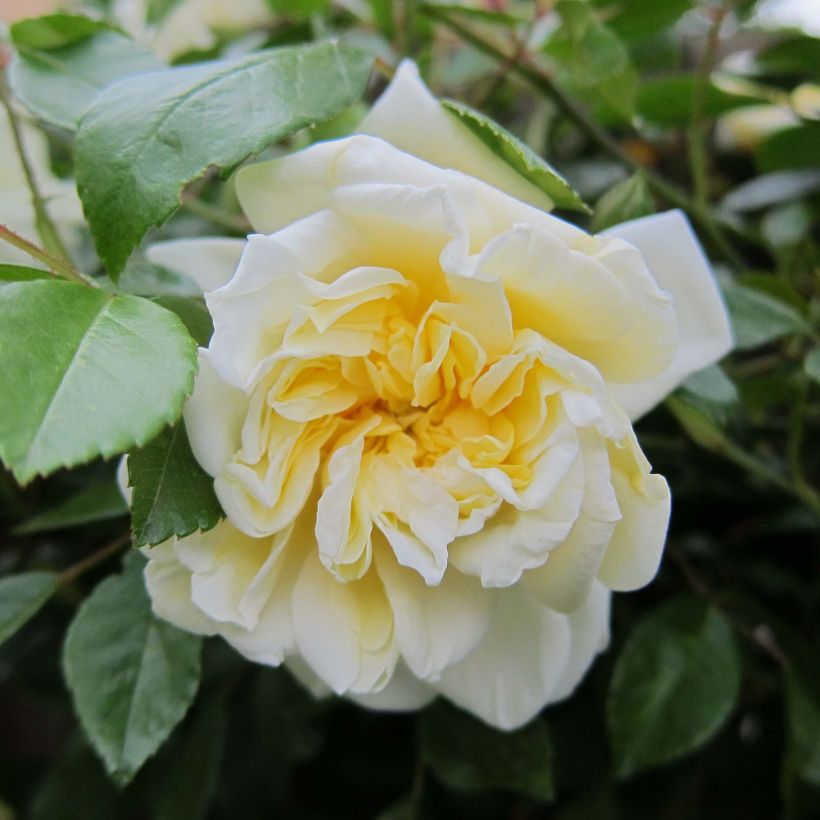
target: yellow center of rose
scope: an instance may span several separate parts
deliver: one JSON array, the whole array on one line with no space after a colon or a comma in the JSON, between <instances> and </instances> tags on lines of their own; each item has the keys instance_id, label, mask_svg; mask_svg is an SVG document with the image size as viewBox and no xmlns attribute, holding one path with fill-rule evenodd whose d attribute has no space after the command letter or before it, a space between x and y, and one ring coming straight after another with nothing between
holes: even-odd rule
<instances>
[{"instance_id":1,"label":"yellow center of rose","mask_svg":"<svg viewBox=\"0 0 820 820\"><path fill-rule=\"evenodd\" d=\"M288 327L270 340L270 355L250 399L250 409L242 433L242 447L217 481L217 489L228 511L240 508L239 520L254 522L253 536L273 533L289 525L317 491L316 535L323 564L342 582L361 578L372 564L374 524L387 539L400 563L418 570L429 584L438 584L447 566L449 545L460 535L476 534L488 519L511 506L520 510L543 509L556 493L565 518L576 517L583 492L582 470L573 467L581 445L569 416L576 414L619 439L625 434L617 415L577 373L563 372L556 364L572 358L531 329L514 330L508 304L497 284L463 279L434 300L420 300L418 285L388 268L355 268L329 285L314 285L313 299L297 306ZM544 463L555 478L541 481L547 490L532 489L535 470Z\"/></svg>"}]
</instances>

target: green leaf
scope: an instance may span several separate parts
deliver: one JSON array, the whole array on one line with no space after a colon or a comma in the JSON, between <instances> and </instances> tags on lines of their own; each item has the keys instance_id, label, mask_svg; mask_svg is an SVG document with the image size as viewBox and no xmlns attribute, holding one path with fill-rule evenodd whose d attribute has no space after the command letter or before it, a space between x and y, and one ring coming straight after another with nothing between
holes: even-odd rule
<instances>
[{"instance_id":1,"label":"green leaf","mask_svg":"<svg viewBox=\"0 0 820 820\"><path fill-rule=\"evenodd\" d=\"M29 267L9 264L0 264L0 283L16 282L23 281L31 281L52 278L48 271Z\"/></svg>"},{"instance_id":2,"label":"green leaf","mask_svg":"<svg viewBox=\"0 0 820 820\"><path fill-rule=\"evenodd\" d=\"M614 0L594 0L594 4L603 8L606 14L608 26L620 36L628 39L645 37L674 24L681 16L695 5L695 0L644 0Z\"/></svg>"},{"instance_id":3,"label":"green leaf","mask_svg":"<svg viewBox=\"0 0 820 820\"><path fill-rule=\"evenodd\" d=\"M23 19L11 25L9 30L13 44L18 48L29 48L39 50L50 50L64 47L86 39L97 33L116 30L107 23L83 15L67 13L58 13Z\"/></svg>"},{"instance_id":4,"label":"green leaf","mask_svg":"<svg viewBox=\"0 0 820 820\"><path fill-rule=\"evenodd\" d=\"M702 403L684 399L681 395L676 394L667 398L665 405L693 441L700 446L713 451L719 451L727 449L730 445L728 438L720 427L714 413L705 408Z\"/></svg>"},{"instance_id":5,"label":"green leaf","mask_svg":"<svg viewBox=\"0 0 820 820\"><path fill-rule=\"evenodd\" d=\"M225 743L228 717L224 697L220 694L209 696L195 707L195 711L181 727L181 737L175 736L175 744L165 749L152 768L151 775L158 775L155 794L152 801L152 820L200 820L205 817L220 784L220 767Z\"/></svg>"},{"instance_id":6,"label":"green leaf","mask_svg":"<svg viewBox=\"0 0 820 820\"><path fill-rule=\"evenodd\" d=\"M820 80L820 39L807 36L798 36L780 40L756 55L755 60L759 68L766 74L794 76L804 80L810 77Z\"/></svg>"},{"instance_id":7,"label":"green leaf","mask_svg":"<svg viewBox=\"0 0 820 820\"><path fill-rule=\"evenodd\" d=\"M688 124L691 118L695 84L695 78L692 73L653 80L644 84L638 94L637 101L637 111L643 117L659 125L670 127L683 126ZM759 104L765 100L751 95L730 93L710 83L706 88L703 106L704 116L710 119L735 108Z\"/></svg>"},{"instance_id":8,"label":"green leaf","mask_svg":"<svg viewBox=\"0 0 820 820\"><path fill-rule=\"evenodd\" d=\"M184 400L192 388L196 365L196 346L177 316L145 299L127 295L111 296L98 289L57 280L13 283L0 289L0 456L21 484L63 466L73 466L100 455L107 457L145 443L180 416Z\"/></svg>"},{"instance_id":9,"label":"green leaf","mask_svg":"<svg viewBox=\"0 0 820 820\"><path fill-rule=\"evenodd\" d=\"M713 365L691 375L682 385L682 389L707 402L720 405L732 405L738 401L738 394L734 383L728 378L719 365Z\"/></svg>"},{"instance_id":10,"label":"green leaf","mask_svg":"<svg viewBox=\"0 0 820 820\"><path fill-rule=\"evenodd\" d=\"M2 644L39 611L58 588L59 578L56 574L48 572L30 572L0 578L0 644Z\"/></svg>"},{"instance_id":11,"label":"green leaf","mask_svg":"<svg viewBox=\"0 0 820 820\"><path fill-rule=\"evenodd\" d=\"M15 528L14 534L29 534L78 526L89 523L108 520L128 514L128 507L119 488L114 480L92 482L74 495L59 504L36 515Z\"/></svg>"},{"instance_id":12,"label":"green leaf","mask_svg":"<svg viewBox=\"0 0 820 820\"><path fill-rule=\"evenodd\" d=\"M237 59L177 68L122 80L102 93L81 123L76 142L76 163L78 188L99 254L110 274L116 280L130 254L149 228L164 221L179 207L182 188L214 166L228 173L252 154L306 126L338 114L363 93L369 74L371 59L361 51L329 42L272 50Z\"/></svg>"},{"instance_id":13,"label":"green leaf","mask_svg":"<svg viewBox=\"0 0 820 820\"><path fill-rule=\"evenodd\" d=\"M812 380L819 384L820 384L820 346L816 347L807 354L804 360L804 371Z\"/></svg>"},{"instance_id":14,"label":"green leaf","mask_svg":"<svg viewBox=\"0 0 820 820\"><path fill-rule=\"evenodd\" d=\"M784 692L785 696L788 756L793 772L813 785L820 787L820 684L818 684L818 674L820 670L815 661L811 665L801 659L798 663L792 661L785 671Z\"/></svg>"},{"instance_id":15,"label":"green leaf","mask_svg":"<svg viewBox=\"0 0 820 820\"><path fill-rule=\"evenodd\" d=\"M123 574L102 581L80 608L68 631L63 654L64 672L81 725L114 780L121 785L128 783L145 761L153 755L183 717L194 699L199 683L201 638L184 632L154 617L142 577L143 557L134 553L128 557Z\"/></svg>"},{"instance_id":16,"label":"green leaf","mask_svg":"<svg viewBox=\"0 0 820 820\"><path fill-rule=\"evenodd\" d=\"M34 798L29 820L109 820L128 817L130 795L121 795L107 777L98 760L78 731L62 748L59 756L48 770Z\"/></svg>"},{"instance_id":17,"label":"green leaf","mask_svg":"<svg viewBox=\"0 0 820 820\"><path fill-rule=\"evenodd\" d=\"M799 244L809 236L812 229L812 214L804 201L794 201L772 208L766 212L761 220L760 229L766 240L775 248L783 248L792 247Z\"/></svg>"},{"instance_id":18,"label":"green leaf","mask_svg":"<svg viewBox=\"0 0 820 820\"><path fill-rule=\"evenodd\" d=\"M820 166L820 122L806 122L802 125L777 131L769 137L761 144L756 153L756 160L761 172L771 172L785 169L802 168L816 168Z\"/></svg>"},{"instance_id":19,"label":"green leaf","mask_svg":"<svg viewBox=\"0 0 820 820\"><path fill-rule=\"evenodd\" d=\"M606 25L598 20L593 7L584 0L559 0L555 9L561 17L562 24L548 41L544 49L563 69L564 81L585 95L603 104L622 119L629 119L634 112L638 81L627 50L620 38Z\"/></svg>"},{"instance_id":20,"label":"green leaf","mask_svg":"<svg viewBox=\"0 0 820 820\"><path fill-rule=\"evenodd\" d=\"M164 431L145 447L130 454L128 458L129 485L133 488L132 507L132 528L135 544L139 546L147 544L154 545L167 540L173 536L184 536L198 530L204 531L213 528L224 515L213 489L213 479L200 467L191 450L184 424L181 420L177 425Z\"/></svg>"},{"instance_id":21,"label":"green leaf","mask_svg":"<svg viewBox=\"0 0 820 820\"><path fill-rule=\"evenodd\" d=\"M550 197L556 206L589 213L588 207L572 189L563 177L529 147L504 128L481 113L461 103L449 100L441 100L442 107L454 115L497 155L510 165L513 169Z\"/></svg>"},{"instance_id":22,"label":"green leaf","mask_svg":"<svg viewBox=\"0 0 820 820\"><path fill-rule=\"evenodd\" d=\"M612 226L654 213L654 206L644 173L639 171L615 185L600 198L596 204L593 214L591 229L595 234Z\"/></svg>"},{"instance_id":23,"label":"green leaf","mask_svg":"<svg viewBox=\"0 0 820 820\"><path fill-rule=\"evenodd\" d=\"M183 323L191 336L200 346L207 346L213 333L213 320L205 305L202 301L173 294L166 294L155 297L153 301L176 314Z\"/></svg>"},{"instance_id":24,"label":"green leaf","mask_svg":"<svg viewBox=\"0 0 820 820\"><path fill-rule=\"evenodd\" d=\"M794 307L760 290L732 283L724 285L723 292L730 315L734 332L736 349L743 350L757 347L793 333L804 333L807 329L804 319Z\"/></svg>"},{"instance_id":25,"label":"green leaf","mask_svg":"<svg viewBox=\"0 0 820 820\"><path fill-rule=\"evenodd\" d=\"M161 69L163 65L150 50L102 23L79 16L63 14L18 23L11 27L13 42L18 53L9 70L9 81L16 97L37 116L48 122L74 131L82 117L102 90L121 78ZM36 29L30 24L43 24Z\"/></svg>"},{"instance_id":26,"label":"green leaf","mask_svg":"<svg viewBox=\"0 0 820 820\"><path fill-rule=\"evenodd\" d=\"M524 727L512 732L502 732L489 727L475 718L443 702L438 702L424 713L420 727L421 754L424 760L444 783L455 789L465 791L480 791L500 789L516 791L547 802L553 798L552 748L546 725L542 720L536 719Z\"/></svg>"},{"instance_id":27,"label":"green leaf","mask_svg":"<svg viewBox=\"0 0 820 820\"><path fill-rule=\"evenodd\" d=\"M704 745L725 722L737 702L740 680L740 661L731 629L721 614L701 600L690 596L683 596L659 607L642 620L629 637L616 664L607 699L607 723L618 774L623 776L676 759Z\"/></svg>"}]
</instances>

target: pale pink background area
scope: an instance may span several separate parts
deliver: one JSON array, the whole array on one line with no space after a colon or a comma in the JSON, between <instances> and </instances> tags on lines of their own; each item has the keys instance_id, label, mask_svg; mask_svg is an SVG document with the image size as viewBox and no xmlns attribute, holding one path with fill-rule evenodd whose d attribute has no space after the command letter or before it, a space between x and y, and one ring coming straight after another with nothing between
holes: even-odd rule
<instances>
[{"instance_id":1,"label":"pale pink background area","mask_svg":"<svg viewBox=\"0 0 820 820\"><path fill-rule=\"evenodd\" d=\"M49 12L63 4L61 0L0 0L0 20L11 21L30 16L34 16Z\"/></svg>"}]
</instances>

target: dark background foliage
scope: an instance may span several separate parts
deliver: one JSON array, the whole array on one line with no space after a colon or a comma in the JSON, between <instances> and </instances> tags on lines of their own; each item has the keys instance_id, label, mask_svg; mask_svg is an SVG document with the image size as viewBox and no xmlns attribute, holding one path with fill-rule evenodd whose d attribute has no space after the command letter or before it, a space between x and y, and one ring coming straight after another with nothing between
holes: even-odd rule
<instances>
[{"instance_id":1,"label":"dark background foliage","mask_svg":"<svg viewBox=\"0 0 820 820\"><path fill-rule=\"evenodd\" d=\"M666 554L657 579L646 590L614 598L612 643L574 695L515 734L497 733L441 702L414 716L371 713L339 700L314 701L283 671L250 665L218 640L203 643L201 683L192 708L126 787L114 785L76 720L62 667L72 676L70 652L62 661L66 631L83 601L118 565L128 532L127 510L115 490L112 464L100 461L19 487L9 473L0 473L0 577L43 569L60 571L58 590L40 611L0 647L0 818L93 820L227 818L555 818L561 820L820 817L820 354L820 39L800 30L761 28L753 1L568 0L536 3L499 0L456 6L385 0L342 4L272 1L273 22L257 39L221 43L212 54L183 54L181 62L336 35L378 56L368 95L374 98L399 55L414 55L436 92L479 109L509 128L560 171L593 208L590 217L560 212L594 230L672 205L686 208L717 268L732 316L739 348L727 361L690 381L636 427L645 452L673 489L674 507ZM209 176L188 190L183 208L156 236L243 232L229 185ZM331 122L292 138L294 144L347 132L362 111L358 103ZM753 105L790 120L774 133L737 131ZM72 149L64 131L51 129L54 168L70 171ZM193 335L208 338L207 316L191 302L183 316ZM126 273L139 288L153 272L132 265ZM558 29L539 30L553 8L562 22ZM159 20L175 3L154 1L150 12ZM97 264L89 241L85 251L90 269Z\"/></svg>"}]
</instances>

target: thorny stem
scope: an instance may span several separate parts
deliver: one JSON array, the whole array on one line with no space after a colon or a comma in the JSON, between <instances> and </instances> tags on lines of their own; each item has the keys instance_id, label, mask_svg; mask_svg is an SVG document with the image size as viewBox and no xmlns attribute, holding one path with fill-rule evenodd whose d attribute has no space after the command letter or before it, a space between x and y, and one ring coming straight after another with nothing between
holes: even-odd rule
<instances>
[{"instance_id":1,"label":"thorny stem","mask_svg":"<svg viewBox=\"0 0 820 820\"><path fill-rule=\"evenodd\" d=\"M110 557L120 552L125 545L131 543L131 534L128 532L121 535L84 559L73 565L62 572L59 577L61 585L65 585L70 583L86 572L92 569Z\"/></svg>"},{"instance_id":2,"label":"thorny stem","mask_svg":"<svg viewBox=\"0 0 820 820\"><path fill-rule=\"evenodd\" d=\"M15 147L31 196L32 205L34 210L36 227L43 245L54 256L64 260L69 260L70 256L49 213L38 184L25 147L17 115L11 102L11 96L5 76L5 64L7 59L3 50L0 47L0 102L6 112Z\"/></svg>"},{"instance_id":3,"label":"thorny stem","mask_svg":"<svg viewBox=\"0 0 820 820\"><path fill-rule=\"evenodd\" d=\"M36 245L13 231L5 225L0 224L0 239L12 245L47 267L52 274L81 284L99 287L97 283L90 277L77 270L69 263L63 259L55 257Z\"/></svg>"},{"instance_id":4,"label":"thorny stem","mask_svg":"<svg viewBox=\"0 0 820 820\"><path fill-rule=\"evenodd\" d=\"M614 159L632 171L642 170L651 188L670 203L683 209L699 224L728 262L738 268L744 267L743 260L724 234L724 230L710 209L699 205L682 189L665 179L656 172L643 166L626 151L603 129L589 117L584 109L559 88L548 74L531 63L511 60L509 55L465 26L449 18L446 13L430 4L424 4L423 9L428 15L450 29L475 48L501 62L508 63L510 72L523 78L553 102L557 109L574 122L581 132Z\"/></svg>"}]
</instances>

